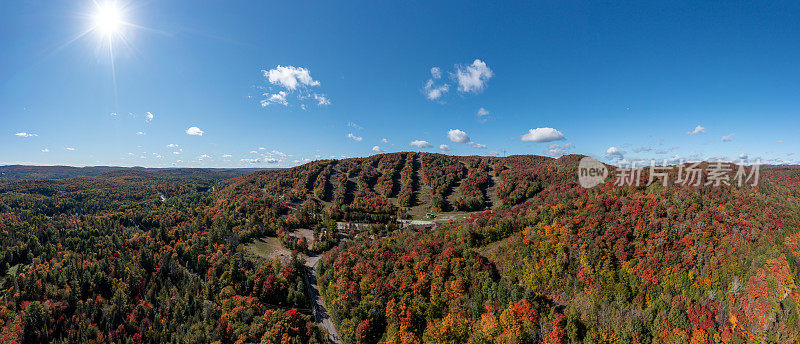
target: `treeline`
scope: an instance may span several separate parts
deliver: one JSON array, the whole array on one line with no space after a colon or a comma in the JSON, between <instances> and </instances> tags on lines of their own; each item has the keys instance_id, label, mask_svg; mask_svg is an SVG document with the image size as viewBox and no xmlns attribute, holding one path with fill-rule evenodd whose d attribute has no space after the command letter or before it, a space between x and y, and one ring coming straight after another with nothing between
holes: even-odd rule
<instances>
[{"instance_id":1,"label":"treeline","mask_svg":"<svg viewBox=\"0 0 800 344\"><path fill-rule=\"evenodd\" d=\"M265 200L251 206L267 211L258 216L235 216L217 205L225 204L208 192L213 183L206 180L145 178L118 175L89 178L83 177L56 181L0 181L0 291L0 343L96 343L109 342L124 343L157 342L206 343L215 342L326 343L324 331L311 322L302 262L254 261L246 257L239 243L249 235L257 235L280 228L278 219L287 213L282 204Z\"/></svg>"}]
</instances>

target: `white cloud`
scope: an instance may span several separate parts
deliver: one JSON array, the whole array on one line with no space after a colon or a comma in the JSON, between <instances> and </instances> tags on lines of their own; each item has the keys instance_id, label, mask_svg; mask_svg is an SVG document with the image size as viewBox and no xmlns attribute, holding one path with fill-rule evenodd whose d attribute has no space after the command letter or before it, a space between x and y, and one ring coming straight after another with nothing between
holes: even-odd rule
<instances>
[{"instance_id":1,"label":"white cloud","mask_svg":"<svg viewBox=\"0 0 800 344\"><path fill-rule=\"evenodd\" d=\"M204 133L204 131L199 128L195 126L194 126L187 129L186 132L189 135L202 136Z\"/></svg>"},{"instance_id":2,"label":"white cloud","mask_svg":"<svg viewBox=\"0 0 800 344\"><path fill-rule=\"evenodd\" d=\"M284 157L288 156L288 155L280 151L276 150L272 150L270 153L274 155L276 155Z\"/></svg>"},{"instance_id":3,"label":"white cloud","mask_svg":"<svg viewBox=\"0 0 800 344\"><path fill-rule=\"evenodd\" d=\"M777 140L776 143L781 144L785 143L785 141L781 140Z\"/></svg>"},{"instance_id":4,"label":"white cloud","mask_svg":"<svg viewBox=\"0 0 800 344\"><path fill-rule=\"evenodd\" d=\"M350 133L346 136L351 139L359 142L363 140L363 137L360 137L355 135L351 133Z\"/></svg>"},{"instance_id":5,"label":"white cloud","mask_svg":"<svg viewBox=\"0 0 800 344\"><path fill-rule=\"evenodd\" d=\"M476 58L470 66L457 66L456 71L454 76L458 83L458 90L463 93L480 93L486 86L487 81L493 76L493 71L482 61Z\"/></svg>"},{"instance_id":6,"label":"white cloud","mask_svg":"<svg viewBox=\"0 0 800 344\"><path fill-rule=\"evenodd\" d=\"M483 122L485 122L492 118L490 111L482 107L478 109L477 113L477 117L478 121Z\"/></svg>"},{"instance_id":7,"label":"white cloud","mask_svg":"<svg viewBox=\"0 0 800 344\"><path fill-rule=\"evenodd\" d=\"M268 87L269 92L262 94L266 97L259 102L264 107L274 104L289 105L289 95L297 91L295 98L301 102L300 108L306 110L308 100L313 99L318 106L326 106L331 104L331 100L326 94L322 93L311 92L309 88L320 86L320 82L313 79L308 69L302 67L286 66L278 65L276 68L268 70L262 70L263 74L274 87ZM272 92L274 88L278 88L276 92Z\"/></svg>"},{"instance_id":8,"label":"white cloud","mask_svg":"<svg viewBox=\"0 0 800 344\"><path fill-rule=\"evenodd\" d=\"M150 112L146 112L145 115L145 121L148 122L152 121L154 118L154 114Z\"/></svg>"},{"instance_id":9,"label":"white cloud","mask_svg":"<svg viewBox=\"0 0 800 344\"><path fill-rule=\"evenodd\" d=\"M115 112L112 112L110 115L115 117L119 115Z\"/></svg>"},{"instance_id":10,"label":"white cloud","mask_svg":"<svg viewBox=\"0 0 800 344\"><path fill-rule=\"evenodd\" d=\"M361 130L364 128L351 121L346 125L349 127L355 128L359 130Z\"/></svg>"},{"instance_id":11,"label":"white cloud","mask_svg":"<svg viewBox=\"0 0 800 344\"><path fill-rule=\"evenodd\" d=\"M433 79L429 79L426 83L423 89L424 93L429 100L436 100L443 96L443 95L449 91L449 84L444 84L436 86Z\"/></svg>"},{"instance_id":12,"label":"white cloud","mask_svg":"<svg viewBox=\"0 0 800 344\"><path fill-rule=\"evenodd\" d=\"M167 147L171 148L175 148L180 146L176 144L175 144L168 144Z\"/></svg>"},{"instance_id":13,"label":"white cloud","mask_svg":"<svg viewBox=\"0 0 800 344\"><path fill-rule=\"evenodd\" d=\"M522 135L521 140L527 142L549 142L564 139L564 135L559 131L553 128L544 127L542 128L530 129L528 133Z\"/></svg>"},{"instance_id":14,"label":"white cloud","mask_svg":"<svg viewBox=\"0 0 800 344\"><path fill-rule=\"evenodd\" d=\"M244 159L240 159L240 161L252 164L259 163L260 161L260 159L259 158L255 158L251 159L243 158Z\"/></svg>"},{"instance_id":15,"label":"white cloud","mask_svg":"<svg viewBox=\"0 0 800 344\"><path fill-rule=\"evenodd\" d=\"M465 93L479 93L485 89L488 81L493 75L493 71L482 61L476 58L471 65L456 65L455 72L451 74L452 78L458 83L458 91ZM426 82L423 88L423 92L429 100L436 101L445 95L450 89L450 85L446 82L439 84L438 83L442 76L442 72L440 68L436 67L432 67L430 71L431 76Z\"/></svg>"},{"instance_id":16,"label":"white cloud","mask_svg":"<svg viewBox=\"0 0 800 344\"><path fill-rule=\"evenodd\" d=\"M411 142L410 141L410 145L415 146L418 148L422 149L423 148L427 148L432 146L429 142L422 140L415 140Z\"/></svg>"},{"instance_id":17,"label":"white cloud","mask_svg":"<svg viewBox=\"0 0 800 344\"><path fill-rule=\"evenodd\" d=\"M702 155L701 153L694 153L688 156L688 158L692 161L696 161L694 162L705 160Z\"/></svg>"},{"instance_id":18,"label":"white cloud","mask_svg":"<svg viewBox=\"0 0 800 344\"><path fill-rule=\"evenodd\" d=\"M459 143L466 143L470 142L470 137L464 131L457 129L452 129L448 131L447 136L452 142Z\"/></svg>"},{"instance_id":19,"label":"white cloud","mask_svg":"<svg viewBox=\"0 0 800 344\"><path fill-rule=\"evenodd\" d=\"M15 134L15 136L22 137L34 137L38 136L38 134L23 132L19 132Z\"/></svg>"},{"instance_id":20,"label":"white cloud","mask_svg":"<svg viewBox=\"0 0 800 344\"><path fill-rule=\"evenodd\" d=\"M181 153L178 151L173 151L172 153L175 155L179 155Z\"/></svg>"},{"instance_id":21,"label":"white cloud","mask_svg":"<svg viewBox=\"0 0 800 344\"><path fill-rule=\"evenodd\" d=\"M74 151L77 150L73 147L65 147L65 150L70 151Z\"/></svg>"},{"instance_id":22,"label":"white cloud","mask_svg":"<svg viewBox=\"0 0 800 344\"><path fill-rule=\"evenodd\" d=\"M288 105L288 101L286 99L287 93L284 91L280 91L274 94L264 93L263 95L268 98L261 100L261 106L264 107L275 103L280 104L286 106Z\"/></svg>"},{"instance_id":23,"label":"white cloud","mask_svg":"<svg viewBox=\"0 0 800 344\"><path fill-rule=\"evenodd\" d=\"M620 150L613 146L607 149L606 154L609 158L620 160L624 158L625 151Z\"/></svg>"},{"instance_id":24,"label":"white cloud","mask_svg":"<svg viewBox=\"0 0 800 344\"><path fill-rule=\"evenodd\" d=\"M554 143L549 145L545 151L548 155L555 156L560 156L568 154L569 152L574 146L572 143L566 143L562 145L561 145Z\"/></svg>"},{"instance_id":25,"label":"white cloud","mask_svg":"<svg viewBox=\"0 0 800 344\"><path fill-rule=\"evenodd\" d=\"M450 149L450 147L449 146L445 144L441 144L440 146L439 144L439 149L442 151L449 151Z\"/></svg>"},{"instance_id":26,"label":"white cloud","mask_svg":"<svg viewBox=\"0 0 800 344\"><path fill-rule=\"evenodd\" d=\"M371 150L374 152L378 153L383 152L384 152L384 150L380 148L380 147L376 145L377 146L373 146Z\"/></svg>"},{"instance_id":27,"label":"white cloud","mask_svg":"<svg viewBox=\"0 0 800 344\"><path fill-rule=\"evenodd\" d=\"M274 158L266 158L265 157L264 162L270 164L278 163L280 161Z\"/></svg>"},{"instance_id":28,"label":"white cloud","mask_svg":"<svg viewBox=\"0 0 800 344\"><path fill-rule=\"evenodd\" d=\"M43 148L41 151L45 153L49 152L49 149L47 148Z\"/></svg>"},{"instance_id":29,"label":"white cloud","mask_svg":"<svg viewBox=\"0 0 800 344\"><path fill-rule=\"evenodd\" d=\"M729 142L733 141L733 137L735 136L735 133L733 133L726 136L724 136L720 139L724 142Z\"/></svg>"},{"instance_id":30,"label":"white cloud","mask_svg":"<svg viewBox=\"0 0 800 344\"><path fill-rule=\"evenodd\" d=\"M441 85L436 85L436 80L440 79L442 74L440 68L436 67L430 68L431 78L427 80L423 89L423 92L429 100L437 100L449 91L449 84L445 83Z\"/></svg>"},{"instance_id":31,"label":"white cloud","mask_svg":"<svg viewBox=\"0 0 800 344\"><path fill-rule=\"evenodd\" d=\"M211 159L212 157L206 154L203 154L199 156L198 159L199 160L201 161L205 159Z\"/></svg>"},{"instance_id":32,"label":"white cloud","mask_svg":"<svg viewBox=\"0 0 800 344\"><path fill-rule=\"evenodd\" d=\"M695 127L694 130L687 132L687 135L695 135L700 133L704 133L706 132L706 128L700 125L699 125Z\"/></svg>"},{"instance_id":33,"label":"white cloud","mask_svg":"<svg viewBox=\"0 0 800 344\"><path fill-rule=\"evenodd\" d=\"M326 106L331 104L330 99L328 99L326 95L322 94L323 95L317 94L316 93L313 95L315 100L317 100L317 105L322 106Z\"/></svg>"},{"instance_id":34,"label":"white cloud","mask_svg":"<svg viewBox=\"0 0 800 344\"><path fill-rule=\"evenodd\" d=\"M649 146L642 146L644 147L640 147L634 148L634 152L638 153L641 152L649 152L653 149Z\"/></svg>"},{"instance_id":35,"label":"white cloud","mask_svg":"<svg viewBox=\"0 0 800 344\"><path fill-rule=\"evenodd\" d=\"M145 135L145 133L141 131L140 131L135 134L139 135Z\"/></svg>"},{"instance_id":36,"label":"white cloud","mask_svg":"<svg viewBox=\"0 0 800 344\"><path fill-rule=\"evenodd\" d=\"M475 148L486 148L486 145L481 144L474 142L473 143L467 133L461 130L457 129L452 129L448 131L447 136L449 140L456 143L460 143L467 144Z\"/></svg>"},{"instance_id":37,"label":"white cloud","mask_svg":"<svg viewBox=\"0 0 800 344\"><path fill-rule=\"evenodd\" d=\"M439 67L432 67L430 70L431 75L433 79L440 79L441 77L441 71Z\"/></svg>"},{"instance_id":38,"label":"white cloud","mask_svg":"<svg viewBox=\"0 0 800 344\"><path fill-rule=\"evenodd\" d=\"M268 71L263 71L265 78L266 76L271 84L283 86L284 88L294 91L299 85L312 86L318 86L321 84L310 76L310 71L302 67L286 66L282 66L278 65L277 67Z\"/></svg>"},{"instance_id":39,"label":"white cloud","mask_svg":"<svg viewBox=\"0 0 800 344\"><path fill-rule=\"evenodd\" d=\"M384 138L380 140L382 141L380 142L385 143L389 143L389 140L386 138Z\"/></svg>"}]
</instances>

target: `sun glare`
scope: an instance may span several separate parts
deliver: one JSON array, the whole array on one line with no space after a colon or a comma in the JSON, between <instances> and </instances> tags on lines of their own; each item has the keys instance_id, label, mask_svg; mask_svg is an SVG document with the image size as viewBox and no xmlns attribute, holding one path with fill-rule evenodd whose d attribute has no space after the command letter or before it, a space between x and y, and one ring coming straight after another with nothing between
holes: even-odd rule
<instances>
[{"instance_id":1,"label":"sun glare","mask_svg":"<svg viewBox=\"0 0 800 344\"><path fill-rule=\"evenodd\" d=\"M117 5L116 3L110 2L98 5L96 13L94 15L94 24L95 29L105 36L112 36L118 33L122 27L124 23L121 9Z\"/></svg>"}]
</instances>

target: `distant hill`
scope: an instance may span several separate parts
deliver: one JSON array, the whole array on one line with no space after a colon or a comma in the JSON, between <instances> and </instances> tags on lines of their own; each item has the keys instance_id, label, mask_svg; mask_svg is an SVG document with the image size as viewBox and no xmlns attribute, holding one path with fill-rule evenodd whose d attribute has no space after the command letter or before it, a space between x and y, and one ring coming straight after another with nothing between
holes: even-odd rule
<instances>
[{"instance_id":1,"label":"distant hill","mask_svg":"<svg viewBox=\"0 0 800 344\"><path fill-rule=\"evenodd\" d=\"M321 160L271 173L257 172L221 181L226 187L219 193L226 203L249 204L268 198L297 205L313 203L317 210L324 209L336 220L384 222L399 218L425 219L434 217L428 213L438 214L438 220L462 218L471 212L513 207L526 202L548 187L559 187L567 189L580 189L577 170L583 155L571 154L555 158L535 155L487 156L463 156L418 152L400 152L381 154L360 158ZM762 166L762 170L773 174L783 170L798 171L794 166ZM639 185L646 186L649 176L648 167L643 167L639 176ZM668 181L678 181L678 168L669 169ZM708 161L695 167L703 171L702 179L707 177ZM738 165L729 164L730 171L735 172ZM606 165L610 171L617 170L616 166ZM613 172L609 172L608 181L614 180Z\"/></svg>"},{"instance_id":2,"label":"distant hill","mask_svg":"<svg viewBox=\"0 0 800 344\"><path fill-rule=\"evenodd\" d=\"M176 168L156 168L134 167L104 166L90 166L84 167L62 166L40 166L18 165L8 165L4 166L0 166L0 179L9 179L13 180L26 179L38 179L42 180L53 179L63 179L81 176L89 177L96 176L115 171L171 171L175 174L188 173L196 173L201 170L213 172L222 178L228 178L264 170L276 170L276 168L212 168L198 169Z\"/></svg>"},{"instance_id":3,"label":"distant hill","mask_svg":"<svg viewBox=\"0 0 800 344\"><path fill-rule=\"evenodd\" d=\"M396 216L403 218L425 218L428 212L464 213L520 204L535 195L546 185L568 180L575 181L577 163L583 156L569 155L558 158L530 155L519 155L503 157L471 156L454 156L432 153L401 152L338 160L320 160L300 166L271 173L257 172L223 181L228 185L221 193L228 203L249 204L266 196L298 204L307 201L321 205L337 219L385 222Z\"/></svg>"}]
</instances>

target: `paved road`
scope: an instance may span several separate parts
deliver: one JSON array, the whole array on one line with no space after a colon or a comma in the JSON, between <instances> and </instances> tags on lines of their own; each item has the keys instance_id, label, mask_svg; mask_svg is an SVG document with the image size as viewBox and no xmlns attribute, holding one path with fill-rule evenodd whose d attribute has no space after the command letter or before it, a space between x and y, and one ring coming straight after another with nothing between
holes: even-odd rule
<instances>
[{"instance_id":1,"label":"paved road","mask_svg":"<svg viewBox=\"0 0 800 344\"><path fill-rule=\"evenodd\" d=\"M312 305L312 307L316 323L324 328L328 331L330 341L334 343L341 344L342 342L334 325L328 314L323 301L320 296L317 284L316 273L316 267L320 257L318 256L315 256L306 258L306 264L307 268L306 279L308 287L308 292Z\"/></svg>"}]
</instances>

